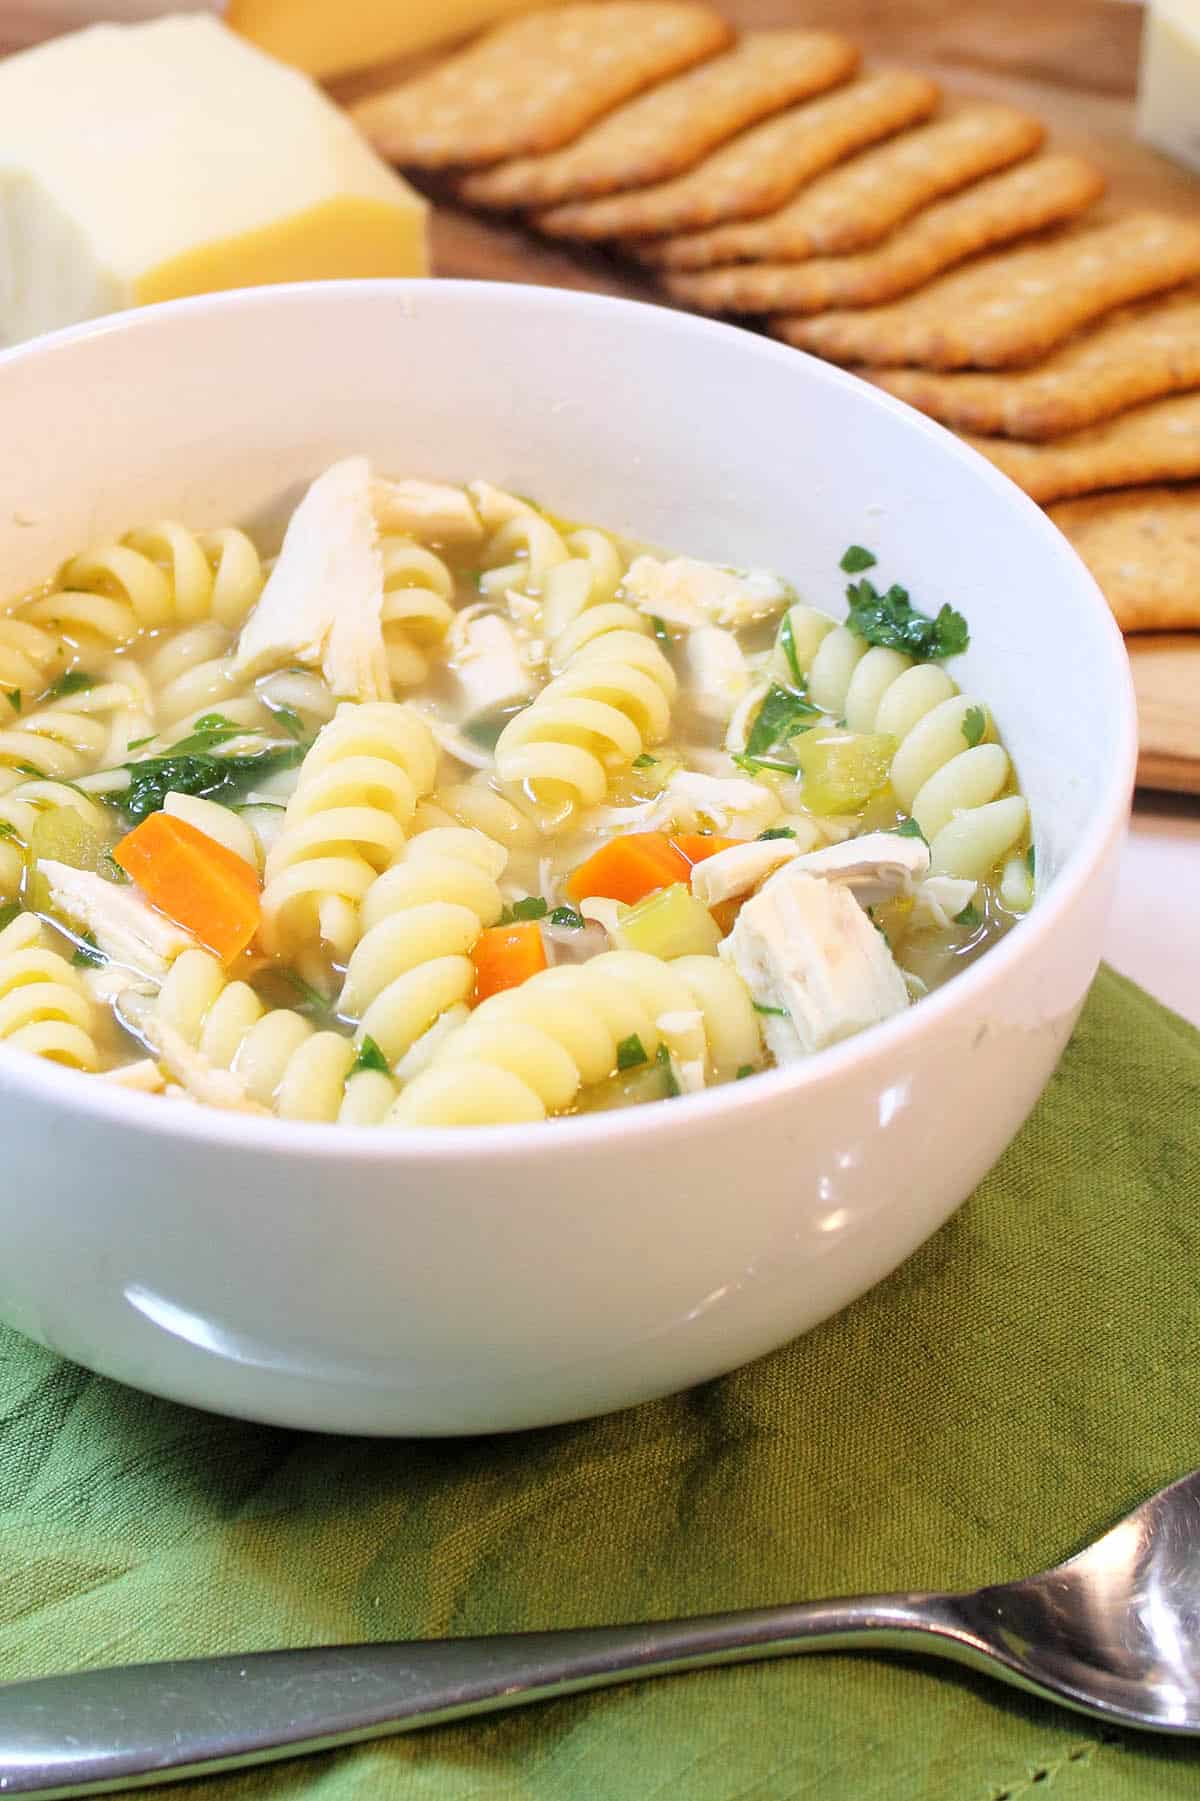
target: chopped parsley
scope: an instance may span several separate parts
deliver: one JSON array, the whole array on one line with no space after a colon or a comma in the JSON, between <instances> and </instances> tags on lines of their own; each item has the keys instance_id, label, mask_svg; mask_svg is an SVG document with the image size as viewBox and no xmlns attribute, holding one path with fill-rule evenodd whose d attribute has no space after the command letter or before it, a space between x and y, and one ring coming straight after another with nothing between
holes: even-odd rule
<instances>
[{"instance_id":1,"label":"chopped parsley","mask_svg":"<svg viewBox=\"0 0 1200 1801\"><path fill-rule=\"evenodd\" d=\"M735 753L732 759L736 765L753 775L763 770L779 772L794 777L799 773L797 766L780 759L751 755L747 753Z\"/></svg>"},{"instance_id":2,"label":"chopped parsley","mask_svg":"<svg viewBox=\"0 0 1200 1801\"><path fill-rule=\"evenodd\" d=\"M153 742L156 735L152 734L150 735L129 741L126 748L129 752L143 747L148 744Z\"/></svg>"},{"instance_id":3,"label":"chopped parsley","mask_svg":"<svg viewBox=\"0 0 1200 1801\"><path fill-rule=\"evenodd\" d=\"M665 1043L660 1043L656 1056L656 1064L663 1072L665 1083L665 1098L675 1098L679 1096L681 1091L668 1048Z\"/></svg>"},{"instance_id":4,"label":"chopped parsley","mask_svg":"<svg viewBox=\"0 0 1200 1801\"><path fill-rule=\"evenodd\" d=\"M639 1036L634 1033L621 1040L617 1046L617 1071L624 1071L641 1066L648 1061L647 1054Z\"/></svg>"},{"instance_id":5,"label":"chopped parsley","mask_svg":"<svg viewBox=\"0 0 1200 1801\"><path fill-rule=\"evenodd\" d=\"M101 857L101 872L109 879L118 885L128 885L131 881L131 877L127 872L115 859L111 850L105 850Z\"/></svg>"},{"instance_id":6,"label":"chopped parsley","mask_svg":"<svg viewBox=\"0 0 1200 1801\"><path fill-rule=\"evenodd\" d=\"M982 914L973 902L969 902L954 919L955 924L971 930L978 928L983 922Z\"/></svg>"},{"instance_id":7,"label":"chopped parsley","mask_svg":"<svg viewBox=\"0 0 1200 1801\"><path fill-rule=\"evenodd\" d=\"M895 583L882 595L867 578L847 588L849 605L848 628L869 644L894 649L921 661L941 660L965 651L970 641L966 619L946 603L934 619L913 607L907 590Z\"/></svg>"},{"instance_id":8,"label":"chopped parsley","mask_svg":"<svg viewBox=\"0 0 1200 1801\"><path fill-rule=\"evenodd\" d=\"M165 755L124 764L130 776L129 786L117 803L129 819L137 823L162 808L167 792L196 795L230 807L271 773L296 766L302 760L306 746L298 743L264 751L220 758L204 754L180 754L177 750Z\"/></svg>"},{"instance_id":9,"label":"chopped parsley","mask_svg":"<svg viewBox=\"0 0 1200 1801\"><path fill-rule=\"evenodd\" d=\"M841 558L839 566L842 571L849 574L859 573L876 565L878 559L871 551L860 545L851 544Z\"/></svg>"},{"instance_id":10,"label":"chopped parsley","mask_svg":"<svg viewBox=\"0 0 1200 1801\"><path fill-rule=\"evenodd\" d=\"M1036 872L1035 867L1035 847L1031 844L1026 853L1025 861L1030 876L1034 877Z\"/></svg>"},{"instance_id":11,"label":"chopped parsley","mask_svg":"<svg viewBox=\"0 0 1200 1801\"><path fill-rule=\"evenodd\" d=\"M774 746L792 736L795 732L806 729L812 718L820 711L801 694L778 684L772 684L758 711L746 745L746 754L752 757L762 756Z\"/></svg>"},{"instance_id":12,"label":"chopped parsley","mask_svg":"<svg viewBox=\"0 0 1200 1801\"><path fill-rule=\"evenodd\" d=\"M907 817L891 830L895 835L920 839L923 843L929 844L917 821L911 817Z\"/></svg>"},{"instance_id":13,"label":"chopped parsley","mask_svg":"<svg viewBox=\"0 0 1200 1801\"><path fill-rule=\"evenodd\" d=\"M298 997L294 1010L313 1017L322 1022L328 1022L335 1016L332 1002L316 988L310 984L294 970L280 968L278 973L294 990Z\"/></svg>"},{"instance_id":14,"label":"chopped parsley","mask_svg":"<svg viewBox=\"0 0 1200 1801\"><path fill-rule=\"evenodd\" d=\"M761 1015L788 1018L787 1009L753 1001L754 1010Z\"/></svg>"},{"instance_id":15,"label":"chopped parsley","mask_svg":"<svg viewBox=\"0 0 1200 1801\"><path fill-rule=\"evenodd\" d=\"M20 712L22 704L22 691L19 688L6 691L6 697L15 711Z\"/></svg>"},{"instance_id":16,"label":"chopped parsley","mask_svg":"<svg viewBox=\"0 0 1200 1801\"><path fill-rule=\"evenodd\" d=\"M549 913L549 924L576 929L582 929L585 923L582 915L575 909L567 905L561 905Z\"/></svg>"},{"instance_id":17,"label":"chopped parsley","mask_svg":"<svg viewBox=\"0 0 1200 1801\"><path fill-rule=\"evenodd\" d=\"M962 734L968 746L974 747L982 741L987 728L987 718L985 710L979 706L971 706L964 714L961 727Z\"/></svg>"},{"instance_id":18,"label":"chopped parsley","mask_svg":"<svg viewBox=\"0 0 1200 1801\"><path fill-rule=\"evenodd\" d=\"M790 609L785 615L779 633L778 641L792 674L794 681L798 687L803 685L804 678L799 661Z\"/></svg>"},{"instance_id":19,"label":"chopped parsley","mask_svg":"<svg viewBox=\"0 0 1200 1801\"><path fill-rule=\"evenodd\" d=\"M102 967L107 960L98 947L95 937L89 932L83 931L78 934L78 943L71 960L74 965L84 967Z\"/></svg>"},{"instance_id":20,"label":"chopped parsley","mask_svg":"<svg viewBox=\"0 0 1200 1801\"><path fill-rule=\"evenodd\" d=\"M246 728L234 724L220 713L205 714L194 721L192 731L189 735L170 746L168 754L172 756L182 756L195 753L204 753L235 737L246 735Z\"/></svg>"},{"instance_id":21,"label":"chopped parsley","mask_svg":"<svg viewBox=\"0 0 1200 1801\"><path fill-rule=\"evenodd\" d=\"M672 640L664 622L659 616L650 615L650 621L656 638L663 649L671 649Z\"/></svg>"},{"instance_id":22,"label":"chopped parsley","mask_svg":"<svg viewBox=\"0 0 1200 1801\"><path fill-rule=\"evenodd\" d=\"M4 929L23 912L19 902L13 901L0 906L0 930Z\"/></svg>"},{"instance_id":23,"label":"chopped parsley","mask_svg":"<svg viewBox=\"0 0 1200 1801\"><path fill-rule=\"evenodd\" d=\"M0 821L0 838L7 839L11 839L17 836L15 829L12 824L6 821Z\"/></svg>"},{"instance_id":24,"label":"chopped parsley","mask_svg":"<svg viewBox=\"0 0 1200 1801\"><path fill-rule=\"evenodd\" d=\"M18 772L32 779L42 779L44 772L30 762L17 762L13 766Z\"/></svg>"},{"instance_id":25,"label":"chopped parsley","mask_svg":"<svg viewBox=\"0 0 1200 1801\"><path fill-rule=\"evenodd\" d=\"M523 921L539 920L546 916L549 910L547 902L541 896L528 896L507 906L503 909L499 923L505 925Z\"/></svg>"},{"instance_id":26,"label":"chopped parsley","mask_svg":"<svg viewBox=\"0 0 1200 1801\"><path fill-rule=\"evenodd\" d=\"M298 740L303 740L306 735L306 728L302 719L295 709L287 705L279 705L270 709L273 717L289 735Z\"/></svg>"},{"instance_id":27,"label":"chopped parsley","mask_svg":"<svg viewBox=\"0 0 1200 1801\"><path fill-rule=\"evenodd\" d=\"M386 1075L390 1073L390 1067L387 1059L376 1041L368 1034L364 1034L358 1046L356 1057L349 1073L352 1075L361 1071L375 1071Z\"/></svg>"},{"instance_id":28,"label":"chopped parsley","mask_svg":"<svg viewBox=\"0 0 1200 1801\"><path fill-rule=\"evenodd\" d=\"M656 765L657 759L648 753L643 752L635 758L632 767L635 769L643 769L652 767Z\"/></svg>"},{"instance_id":29,"label":"chopped parsley","mask_svg":"<svg viewBox=\"0 0 1200 1801\"><path fill-rule=\"evenodd\" d=\"M743 1064L738 1067L735 1079L739 1081L748 1077L755 1073L753 1065L747 1064Z\"/></svg>"},{"instance_id":30,"label":"chopped parsley","mask_svg":"<svg viewBox=\"0 0 1200 1801\"><path fill-rule=\"evenodd\" d=\"M87 691L96 686L96 678L81 670L76 669L65 672L47 689L43 698L48 700L60 698Z\"/></svg>"},{"instance_id":31,"label":"chopped parsley","mask_svg":"<svg viewBox=\"0 0 1200 1801\"><path fill-rule=\"evenodd\" d=\"M794 828L784 826L768 828L758 835L758 841L767 841L781 839L794 839L796 835Z\"/></svg>"}]
</instances>

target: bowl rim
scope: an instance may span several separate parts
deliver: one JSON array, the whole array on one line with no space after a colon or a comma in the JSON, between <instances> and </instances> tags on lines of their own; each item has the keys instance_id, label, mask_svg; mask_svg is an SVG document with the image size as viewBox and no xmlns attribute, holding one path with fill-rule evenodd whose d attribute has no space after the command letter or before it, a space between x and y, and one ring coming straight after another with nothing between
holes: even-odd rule
<instances>
[{"instance_id":1,"label":"bowl rim","mask_svg":"<svg viewBox=\"0 0 1200 1801\"><path fill-rule=\"evenodd\" d=\"M758 1072L750 1089L733 1082L679 1098L673 1105L626 1109L523 1124L426 1127L406 1133L375 1127L294 1121L163 1102L0 1044L0 1085L109 1125L225 1150L418 1168L456 1158L467 1165L563 1147L583 1151L651 1133L665 1137L724 1122L726 1115L835 1084L850 1070L888 1062L903 1046L937 1032L947 1016L970 1012L984 993L1044 944L1078 902L1126 825L1138 757L1136 704L1123 637L1095 579L1043 510L985 457L931 418L837 366L738 326L645 301L532 284L440 278L381 278L285 284L196 296L111 314L0 350L0 377L6 369L110 336L151 333L177 317L324 305L334 309L350 301L465 299L484 308L546 309L603 313L651 328L727 344L735 334L746 357L759 356L903 421L905 428L959 462L1013 514L1014 524L1034 534L1094 604L1098 651L1105 653L1123 703L1114 727L1110 776L1084 835L1070 850L1049 891L1001 941L916 1006L800 1063Z\"/></svg>"}]
</instances>

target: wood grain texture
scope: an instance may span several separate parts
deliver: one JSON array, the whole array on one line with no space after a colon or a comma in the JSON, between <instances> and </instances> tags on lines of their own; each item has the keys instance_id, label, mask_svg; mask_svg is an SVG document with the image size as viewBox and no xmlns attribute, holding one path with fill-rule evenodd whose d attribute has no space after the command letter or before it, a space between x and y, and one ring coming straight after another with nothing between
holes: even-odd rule
<instances>
[{"instance_id":1,"label":"wood grain texture","mask_svg":"<svg viewBox=\"0 0 1200 1801\"><path fill-rule=\"evenodd\" d=\"M1200 793L1200 634L1152 634L1128 640L1139 716L1138 786L1187 793Z\"/></svg>"}]
</instances>

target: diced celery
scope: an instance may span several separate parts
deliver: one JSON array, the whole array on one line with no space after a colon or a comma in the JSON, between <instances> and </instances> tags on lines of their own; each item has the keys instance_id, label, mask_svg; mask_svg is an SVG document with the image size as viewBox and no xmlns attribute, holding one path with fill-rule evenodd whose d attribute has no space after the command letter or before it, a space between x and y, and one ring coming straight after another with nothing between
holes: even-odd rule
<instances>
[{"instance_id":1,"label":"diced celery","mask_svg":"<svg viewBox=\"0 0 1200 1801\"><path fill-rule=\"evenodd\" d=\"M897 740L889 734L850 733L836 728L816 728L792 738L791 745L804 776L803 804L813 812L838 815L857 811L887 783Z\"/></svg>"},{"instance_id":2,"label":"diced celery","mask_svg":"<svg viewBox=\"0 0 1200 1801\"><path fill-rule=\"evenodd\" d=\"M714 953L721 938L720 930L705 905L682 884L674 884L650 895L629 909L621 918L618 933L622 947L643 952L667 960L687 955Z\"/></svg>"},{"instance_id":3,"label":"diced celery","mask_svg":"<svg viewBox=\"0 0 1200 1801\"><path fill-rule=\"evenodd\" d=\"M582 1091L576 1104L576 1112L583 1113L611 1110L669 1098L669 1085L666 1071L657 1063L653 1062L634 1071L618 1072Z\"/></svg>"},{"instance_id":4,"label":"diced celery","mask_svg":"<svg viewBox=\"0 0 1200 1801\"><path fill-rule=\"evenodd\" d=\"M655 798L662 792L673 773L682 766L679 757L669 753L644 752L629 769L620 771L609 778L607 804L618 807L636 804Z\"/></svg>"},{"instance_id":5,"label":"diced celery","mask_svg":"<svg viewBox=\"0 0 1200 1801\"><path fill-rule=\"evenodd\" d=\"M39 860L48 859L91 872L101 872L105 854L111 842L110 834L82 818L71 807L49 807L40 813L30 833L28 844L29 873L27 879L26 902L34 910L46 910L49 900L48 885L37 869Z\"/></svg>"}]
</instances>

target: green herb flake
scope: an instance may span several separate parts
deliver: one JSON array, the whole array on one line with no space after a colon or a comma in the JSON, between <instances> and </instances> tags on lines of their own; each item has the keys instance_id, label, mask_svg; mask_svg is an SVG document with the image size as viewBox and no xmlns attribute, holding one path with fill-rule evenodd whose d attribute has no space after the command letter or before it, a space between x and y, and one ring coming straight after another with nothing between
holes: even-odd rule
<instances>
[{"instance_id":1,"label":"green herb flake","mask_svg":"<svg viewBox=\"0 0 1200 1801\"><path fill-rule=\"evenodd\" d=\"M500 923L505 924L543 919L549 911L547 902L541 896L529 896L513 903L504 909Z\"/></svg>"},{"instance_id":2,"label":"green herb flake","mask_svg":"<svg viewBox=\"0 0 1200 1801\"><path fill-rule=\"evenodd\" d=\"M961 728L963 736L968 746L975 747L981 742L987 729L987 715L983 708L977 705L969 707L963 717Z\"/></svg>"},{"instance_id":3,"label":"green herb flake","mask_svg":"<svg viewBox=\"0 0 1200 1801\"><path fill-rule=\"evenodd\" d=\"M849 629L869 644L897 650L919 661L937 661L962 653L969 645L969 632L965 618L947 603L933 619L913 608L907 589L895 584L882 594L866 578L848 586L849 615L846 622Z\"/></svg>"},{"instance_id":4,"label":"green herb flake","mask_svg":"<svg viewBox=\"0 0 1200 1801\"><path fill-rule=\"evenodd\" d=\"M47 689L44 698L50 700L65 697L90 690L97 685L96 678L81 670L75 669L66 672Z\"/></svg>"},{"instance_id":5,"label":"green herb flake","mask_svg":"<svg viewBox=\"0 0 1200 1801\"><path fill-rule=\"evenodd\" d=\"M352 1075L365 1070L378 1072L386 1075L390 1074L390 1067L387 1059L376 1041L368 1034L364 1034L358 1045L356 1057L349 1073Z\"/></svg>"},{"instance_id":6,"label":"green herb flake","mask_svg":"<svg viewBox=\"0 0 1200 1801\"><path fill-rule=\"evenodd\" d=\"M107 960L99 948L95 938L89 931L78 934L79 941L71 960L73 965L84 967L102 967Z\"/></svg>"},{"instance_id":7,"label":"green herb flake","mask_svg":"<svg viewBox=\"0 0 1200 1801\"><path fill-rule=\"evenodd\" d=\"M876 565L878 559L871 551L860 545L853 544L847 548L840 561L839 567L842 571L849 574L859 573Z\"/></svg>"},{"instance_id":8,"label":"green herb flake","mask_svg":"<svg viewBox=\"0 0 1200 1801\"><path fill-rule=\"evenodd\" d=\"M0 821L0 839L12 839L16 838L17 834L12 824L6 821Z\"/></svg>"},{"instance_id":9,"label":"green herb flake","mask_svg":"<svg viewBox=\"0 0 1200 1801\"><path fill-rule=\"evenodd\" d=\"M976 930L983 922L983 916L973 902L969 902L958 915L954 916L954 923L969 930Z\"/></svg>"},{"instance_id":10,"label":"green herb flake","mask_svg":"<svg viewBox=\"0 0 1200 1801\"><path fill-rule=\"evenodd\" d=\"M127 745L127 751L133 751L141 748L148 744L153 742L156 735L152 734L144 737L129 741Z\"/></svg>"},{"instance_id":11,"label":"green herb flake","mask_svg":"<svg viewBox=\"0 0 1200 1801\"><path fill-rule=\"evenodd\" d=\"M272 749L220 758L203 754L181 754L174 750L166 755L125 764L131 782L117 803L134 824L162 808L167 792L190 794L230 807L272 773L297 766L303 760L306 745L292 744Z\"/></svg>"},{"instance_id":12,"label":"green herb flake","mask_svg":"<svg viewBox=\"0 0 1200 1801\"><path fill-rule=\"evenodd\" d=\"M803 686L804 678L799 661L790 609L785 615L779 633L779 643L792 674L794 682L798 688Z\"/></svg>"},{"instance_id":13,"label":"green herb flake","mask_svg":"<svg viewBox=\"0 0 1200 1801\"><path fill-rule=\"evenodd\" d=\"M672 643L671 637L663 620L659 616L649 615L654 634L660 646L665 650L670 650Z\"/></svg>"},{"instance_id":14,"label":"green herb flake","mask_svg":"<svg viewBox=\"0 0 1200 1801\"><path fill-rule=\"evenodd\" d=\"M115 860L111 850L105 850L101 857L101 871L106 878L120 885L129 885L132 879L125 869Z\"/></svg>"},{"instance_id":15,"label":"green herb flake","mask_svg":"<svg viewBox=\"0 0 1200 1801\"><path fill-rule=\"evenodd\" d=\"M21 914L22 910L19 902L13 901L0 906L0 930L4 929L9 925Z\"/></svg>"},{"instance_id":16,"label":"green herb flake","mask_svg":"<svg viewBox=\"0 0 1200 1801\"><path fill-rule=\"evenodd\" d=\"M751 1003L755 1011L761 1015L788 1018L789 1016L785 1008L768 1005L755 1001Z\"/></svg>"},{"instance_id":17,"label":"green herb flake","mask_svg":"<svg viewBox=\"0 0 1200 1801\"><path fill-rule=\"evenodd\" d=\"M247 728L235 724L219 713L202 715L194 721L191 733L169 747L168 756L177 757L197 753L206 753L232 738L247 735Z\"/></svg>"},{"instance_id":18,"label":"green herb flake","mask_svg":"<svg viewBox=\"0 0 1200 1801\"><path fill-rule=\"evenodd\" d=\"M335 1017L331 1001L295 971L281 968L278 973L295 991L299 998L295 1011L311 1014L324 1023Z\"/></svg>"},{"instance_id":19,"label":"green herb flake","mask_svg":"<svg viewBox=\"0 0 1200 1801\"><path fill-rule=\"evenodd\" d=\"M735 1079L739 1081L744 1079L756 1073L752 1064L743 1064L738 1067Z\"/></svg>"},{"instance_id":20,"label":"green herb flake","mask_svg":"<svg viewBox=\"0 0 1200 1801\"><path fill-rule=\"evenodd\" d=\"M796 835L794 828L784 826L768 828L758 835L758 841L767 841L783 839L794 839Z\"/></svg>"},{"instance_id":21,"label":"green herb flake","mask_svg":"<svg viewBox=\"0 0 1200 1801\"><path fill-rule=\"evenodd\" d=\"M770 751L772 747L806 728L808 721L820 713L801 693L774 683L767 693L757 713L746 744L746 754L752 757L759 757Z\"/></svg>"},{"instance_id":22,"label":"green herb flake","mask_svg":"<svg viewBox=\"0 0 1200 1801\"><path fill-rule=\"evenodd\" d=\"M582 915L573 908L567 905L562 905L552 910L549 915L549 924L576 929L582 929L585 923Z\"/></svg>"},{"instance_id":23,"label":"green herb flake","mask_svg":"<svg viewBox=\"0 0 1200 1801\"><path fill-rule=\"evenodd\" d=\"M306 728L303 721L294 708L286 705L280 705L271 709L272 717L296 740L303 740L306 735Z\"/></svg>"},{"instance_id":24,"label":"green herb flake","mask_svg":"<svg viewBox=\"0 0 1200 1801\"><path fill-rule=\"evenodd\" d=\"M656 1065L663 1071L665 1082L666 1093L665 1098L675 1098L679 1096L681 1091L668 1048L665 1043L660 1043L656 1056Z\"/></svg>"},{"instance_id":25,"label":"green herb flake","mask_svg":"<svg viewBox=\"0 0 1200 1801\"><path fill-rule=\"evenodd\" d=\"M31 763L27 762L19 762L12 765L18 772L32 779L43 779L43 771Z\"/></svg>"},{"instance_id":26,"label":"green herb flake","mask_svg":"<svg viewBox=\"0 0 1200 1801\"><path fill-rule=\"evenodd\" d=\"M643 752L636 757L632 765L633 769L644 769L653 767L657 764L657 759L648 753Z\"/></svg>"},{"instance_id":27,"label":"green herb flake","mask_svg":"<svg viewBox=\"0 0 1200 1801\"><path fill-rule=\"evenodd\" d=\"M20 712L22 704L22 691L19 688L6 691L6 697L15 711Z\"/></svg>"},{"instance_id":28,"label":"green herb flake","mask_svg":"<svg viewBox=\"0 0 1200 1801\"><path fill-rule=\"evenodd\" d=\"M648 1061L647 1054L639 1036L634 1033L621 1040L617 1047L617 1071L625 1071L641 1066Z\"/></svg>"},{"instance_id":29,"label":"green herb flake","mask_svg":"<svg viewBox=\"0 0 1200 1801\"><path fill-rule=\"evenodd\" d=\"M1025 859L1027 868L1031 878L1035 876L1036 872L1035 864L1036 860L1035 855L1035 847L1031 844L1027 850Z\"/></svg>"},{"instance_id":30,"label":"green herb flake","mask_svg":"<svg viewBox=\"0 0 1200 1801\"><path fill-rule=\"evenodd\" d=\"M793 777L799 773L797 765L786 762L780 759L751 755L747 753L735 753L732 759L737 766L754 775L762 771L774 771Z\"/></svg>"},{"instance_id":31,"label":"green herb flake","mask_svg":"<svg viewBox=\"0 0 1200 1801\"><path fill-rule=\"evenodd\" d=\"M907 816L898 825L891 829L894 834L902 837L915 838L929 845L916 819Z\"/></svg>"}]
</instances>

